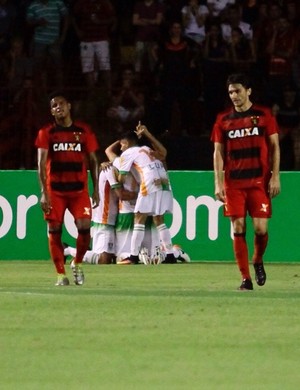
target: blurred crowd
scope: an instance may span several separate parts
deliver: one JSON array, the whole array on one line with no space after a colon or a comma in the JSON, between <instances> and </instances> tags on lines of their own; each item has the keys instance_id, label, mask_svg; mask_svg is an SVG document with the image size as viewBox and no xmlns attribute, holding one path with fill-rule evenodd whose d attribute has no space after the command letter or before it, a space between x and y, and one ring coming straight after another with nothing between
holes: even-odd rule
<instances>
[{"instance_id":1,"label":"blurred crowd","mask_svg":"<svg viewBox=\"0 0 300 390\"><path fill-rule=\"evenodd\" d=\"M211 169L211 150L209 135L217 113L228 105L225 81L230 72L248 72L254 83L255 101L271 107L279 122L282 159L281 170L300 170L300 6L297 0L75 0L0 0L0 162L0 169L33 169L36 165L34 141L38 128L49 120L48 94L54 90L63 89L70 95L74 116L87 121L93 126L103 150L125 130L134 128L140 120L169 148L169 169Z\"/></svg>"}]
</instances>

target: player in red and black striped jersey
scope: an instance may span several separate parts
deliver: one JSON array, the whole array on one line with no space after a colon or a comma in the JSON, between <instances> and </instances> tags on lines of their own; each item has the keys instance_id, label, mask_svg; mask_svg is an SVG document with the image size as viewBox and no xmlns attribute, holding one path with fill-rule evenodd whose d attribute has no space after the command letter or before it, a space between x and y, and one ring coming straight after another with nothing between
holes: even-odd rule
<instances>
[{"instance_id":1,"label":"player in red and black striped jersey","mask_svg":"<svg viewBox=\"0 0 300 390\"><path fill-rule=\"evenodd\" d=\"M99 172L99 166L97 157L98 143L95 135L87 123L73 121L71 115L71 104L62 92L56 92L50 99L51 114L55 118L54 122L43 127L39 131L35 143L38 150L38 171L42 194L40 201L44 216L48 223L50 253L58 275L57 285L65 285L70 284L65 274L63 247L61 240L62 226L66 208L73 215L78 232L76 245L77 253L72 266L75 282L77 284L83 284L83 273L81 268L82 258L89 246L90 240L91 204L88 192L88 170L89 168L93 183L93 192L92 196L93 208L99 204L98 182Z\"/></svg>"},{"instance_id":2,"label":"player in red and black striped jersey","mask_svg":"<svg viewBox=\"0 0 300 390\"><path fill-rule=\"evenodd\" d=\"M252 219L255 234L254 251L252 261L254 266L256 282L261 286L265 284L266 276L263 264L263 257L268 241L268 220L271 216L271 199L280 193L279 165L280 161L280 155L277 122L267 107L256 105L251 102L250 97L252 91L247 76L242 74L234 74L228 77L227 84L229 96L234 106L218 115L212 131L211 139L214 143L214 158L215 192L216 199L224 202L224 214L232 219L234 238L234 254L242 276L241 290L253 290L248 260L248 249L246 239L246 216L248 212Z\"/></svg>"}]
</instances>

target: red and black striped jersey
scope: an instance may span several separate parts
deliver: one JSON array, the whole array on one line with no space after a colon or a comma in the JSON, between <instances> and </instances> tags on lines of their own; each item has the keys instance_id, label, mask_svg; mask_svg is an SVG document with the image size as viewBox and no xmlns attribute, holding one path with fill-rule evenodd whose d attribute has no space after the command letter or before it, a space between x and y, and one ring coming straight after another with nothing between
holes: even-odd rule
<instances>
[{"instance_id":1,"label":"red and black striped jersey","mask_svg":"<svg viewBox=\"0 0 300 390\"><path fill-rule=\"evenodd\" d=\"M80 191L87 188L88 183L87 162L87 154L94 152L98 149L98 142L95 135L88 124L78 121L72 123L71 127L65 127L55 124L48 124L39 130L35 143L36 148L48 149L47 170L47 186L48 190L63 192L67 192Z\"/></svg>"},{"instance_id":2,"label":"red and black striped jersey","mask_svg":"<svg viewBox=\"0 0 300 390\"><path fill-rule=\"evenodd\" d=\"M244 112L238 112L232 107L218 115L212 131L211 141L220 143L224 145L224 159L225 181L225 187L238 188L250 187L260 185L265 185L270 176L270 159L268 143L268 138L273 134L278 133L278 126L275 118L272 114L270 109L266 107L257 105L252 105L250 109Z\"/></svg>"}]
</instances>

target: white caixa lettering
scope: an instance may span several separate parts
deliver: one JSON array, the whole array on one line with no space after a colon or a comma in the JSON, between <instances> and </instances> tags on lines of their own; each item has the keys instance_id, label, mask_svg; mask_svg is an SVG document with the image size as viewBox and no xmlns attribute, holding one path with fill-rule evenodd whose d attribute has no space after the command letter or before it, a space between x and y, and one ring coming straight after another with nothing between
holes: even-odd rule
<instances>
[{"instance_id":1,"label":"white caixa lettering","mask_svg":"<svg viewBox=\"0 0 300 390\"><path fill-rule=\"evenodd\" d=\"M70 143L66 142L64 143L54 143L53 146L53 151L57 152L61 151L68 152L80 152L82 151L80 143Z\"/></svg>"},{"instance_id":2,"label":"white caixa lettering","mask_svg":"<svg viewBox=\"0 0 300 390\"><path fill-rule=\"evenodd\" d=\"M254 136L259 135L259 131L258 127L250 127L252 128L248 128L238 129L232 130L228 132L228 136L230 139L241 138L249 136Z\"/></svg>"}]
</instances>

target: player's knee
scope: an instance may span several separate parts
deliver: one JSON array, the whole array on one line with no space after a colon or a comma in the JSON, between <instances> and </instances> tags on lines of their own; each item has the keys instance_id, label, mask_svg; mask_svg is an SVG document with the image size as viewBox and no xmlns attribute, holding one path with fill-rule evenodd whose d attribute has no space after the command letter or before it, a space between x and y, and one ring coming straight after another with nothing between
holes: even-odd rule
<instances>
[{"instance_id":1,"label":"player's knee","mask_svg":"<svg viewBox=\"0 0 300 390\"><path fill-rule=\"evenodd\" d=\"M265 236L263 235L267 234L267 229L263 227L258 227L254 229L254 231L255 235L260 236Z\"/></svg>"}]
</instances>

